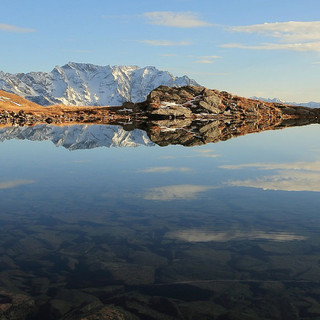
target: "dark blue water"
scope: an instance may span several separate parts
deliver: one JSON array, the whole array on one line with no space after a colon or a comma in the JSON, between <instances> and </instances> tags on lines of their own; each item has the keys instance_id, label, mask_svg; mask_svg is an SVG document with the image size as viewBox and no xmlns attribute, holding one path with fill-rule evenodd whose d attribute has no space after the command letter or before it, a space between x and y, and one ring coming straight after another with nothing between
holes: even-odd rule
<instances>
[{"instance_id":1,"label":"dark blue water","mask_svg":"<svg viewBox=\"0 0 320 320\"><path fill-rule=\"evenodd\" d=\"M95 137L104 140L92 129L90 149L86 149L88 138L70 137L62 143L57 136L45 141L45 134L31 142L26 135L6 135L0 145L0 299L0 306L19 293L34 303L28 310L28 319L82 319L91 314L116 314L127 319L320 319L320 213L320 158L319 125L310 126L253 134L219 143L193 147L174 146L160 147L142 139L140 130L124 140L119 138L119 128L111 129L118 134L116 140L109 131L110 148L91 144Z\"/></svg>"}]
</instances>

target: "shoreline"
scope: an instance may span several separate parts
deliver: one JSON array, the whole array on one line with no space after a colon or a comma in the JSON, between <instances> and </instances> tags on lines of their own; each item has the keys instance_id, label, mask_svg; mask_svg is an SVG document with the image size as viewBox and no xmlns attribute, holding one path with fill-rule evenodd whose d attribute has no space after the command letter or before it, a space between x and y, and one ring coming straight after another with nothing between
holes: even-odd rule
<instances>
[{"instance_id":1,"label":"shoreline","mask_svg":"<svg viewBox=\"0 0 320 320\"><path fill-rule=\"evenodd\" d=\"M23 125L34 125L40 123L63 125L72 123L77 124L95 123L106 124L122 121L137 121L135 122L159 120L189 119L193 121L200 120L216 120L221 121L232 120L243 121L247 120L273 122L290 119L312 119L317 120L320 116L320 109L266 102L235 96L224 91L212 90L196 86L174 87L161 86L151 92L144 102L136 103L126 102L121 106L72 106L56 105L44 107L31 102L16 95L0 90L0 124Z\"/></svg>"}]
</instances>

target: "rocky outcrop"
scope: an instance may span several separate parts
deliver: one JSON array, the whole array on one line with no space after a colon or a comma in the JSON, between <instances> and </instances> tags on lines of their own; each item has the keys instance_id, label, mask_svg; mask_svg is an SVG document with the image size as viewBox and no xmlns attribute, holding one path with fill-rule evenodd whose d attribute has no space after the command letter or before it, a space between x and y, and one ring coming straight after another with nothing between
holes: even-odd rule
<instances>
[{"instance_id":1,"label":"rocky outcrop","mask_svg":"<svg viewBox=\"0 0 320 320\"><path fill-rule=\"evenodd\" d=\"M221 119L225 118L242 119L275 119L298 118L312 118L320 116L319 109L315 109L304 107L291 106L279 103L273 103L261 101L235 96L225 91L211 90L206 88L193 86L188 86L177 88L172 88L165 86L161 86L149 93L145 105L145 109L150 118L174 118L178 117L189 118L212 118Z\"/></svg>"}]
</instances>

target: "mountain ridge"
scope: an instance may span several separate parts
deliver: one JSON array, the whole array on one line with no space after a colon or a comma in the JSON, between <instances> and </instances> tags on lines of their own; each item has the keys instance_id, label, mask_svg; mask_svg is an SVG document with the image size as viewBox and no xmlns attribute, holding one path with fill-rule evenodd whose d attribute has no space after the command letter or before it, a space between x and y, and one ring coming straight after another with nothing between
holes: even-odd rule
<instances>
[{"instance_id":1,"label":"mountain ridge","mask_svg":"<svg viewBox=\"0 0 320 320\"><path fill-rule=\"evenodd\" d=\"M275 103L279 103L296 106L300 106L312 108L319 108L320 106L320 102L311 101L302 103L292 102L285 101L281 99L277 98L268 98L253 96L249 99L259 100L267 102Z\"/></svg>"},{"instance_id":2,"label":"mountain ridge","mask_svg":"<svg viewBox=\"0 0 320 320\"><path fill-rule=\"evenodd\" d=\"M186 76L178 77L173 75L167 71L162 71L153 66L140 67L136 66L101 66L88 63L82 63L70 62L62 66L57 66L50 72L35 72L11 74L0 71L0 89L14 93L35 103L45 106L59 104L79 106L120 106L125 102L139 102L144 101L149 93L154 89L161 85L174 86L192 85L199 86L197 82Z\"/></svg>"}]
</instances>

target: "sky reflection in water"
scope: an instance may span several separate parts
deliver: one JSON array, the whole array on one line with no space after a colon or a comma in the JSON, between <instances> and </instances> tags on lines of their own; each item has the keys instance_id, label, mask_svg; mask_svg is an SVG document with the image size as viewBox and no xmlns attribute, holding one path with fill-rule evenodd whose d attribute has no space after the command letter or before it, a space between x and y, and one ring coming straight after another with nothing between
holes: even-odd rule
<instances>
[{"instance_id":1,"label":"sky reflection in water","mask_svg":"<svg viewBox=\"0 0 320 320\"><path fill-rule=\"evenodd\" d=\"M216 317L232 310L239 312L239 303L230 308L228 302L235 293L227 287L201 287L196 281L261 281L261 287L238 287L239 291L247 303L245 309L258 316L274 303L280 291L295 309L300 302L320 288L310 286L300 287L300 281L319 283L318 253L320 248L320 225L319 206L320 176L319 125L249 135L219 143L189 148L180 146L124 148L98 148L70 151L61 147L56 147L49 141L10 140L2 142L0 162L1 242L2 263L0 287L10 286L12 290L22 290L38 301L53 303L50 288L55 288L55 299L61 299L62 290L84 291L91 287L91 294L103 300L100 293L118 285L124 302L133 289L141 313L141 301L156 296L172 299L179 309L198 314L202 307L198 306L196 296L202 291L201 305L215 306L207 315ZM183 282L193 283L182 295L172 296L164 289L160 292L158 286ZM249 304L254 295L262 298L262 292L268 292L262 310ZM122 304L110 293L105 303L115 304L126 311L126 303ZM274 286L266 287L263 281L277 281L284 287ZM283 285L288 281L298 282L290 291ZM182 306L188 300L194 302L186 309ZM66 310L77 308L70 302ZM187 299L186 292L196 292ZM147 307L155 313L152 302ZM308 308L316 308L318 303L314 302ZM298 298L295 289L302 293ZM226 291L229 295L221 296Z\"/></svg>"}]
</instances>

